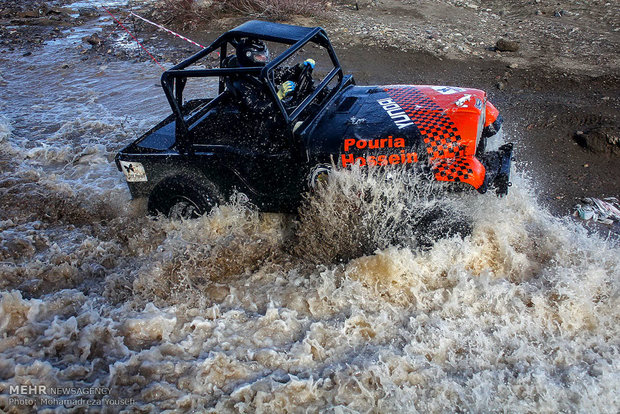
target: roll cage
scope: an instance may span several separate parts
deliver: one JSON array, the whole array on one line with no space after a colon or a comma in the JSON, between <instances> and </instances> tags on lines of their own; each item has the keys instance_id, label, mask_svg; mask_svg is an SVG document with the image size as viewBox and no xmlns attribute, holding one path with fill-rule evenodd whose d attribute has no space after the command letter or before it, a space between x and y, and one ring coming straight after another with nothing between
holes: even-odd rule
<instances>
[{"instance_id":1,"label":"roll cage","mask_svg":"<svg viewBox=\"0 0 620 414\"><path fill-rule=\"evenodd\" d=\"M168 70L164 72L161 78L161 83L169 103L176 118L175 132L177 141L183 142L189 130L188 126L191 122L184 113L183 100L183 91L188 78L203 77L219 77L219 95L223 94L225 86L224 77L237 74L246 74L255 76L267 86L271 97L281 112L288 126L296 122L300 115L328 86L333 79L338 75L338 87L333 88L329 95L335 94L343 82L343 72L337 57L325 31L319 27L309 28L254 20L245 23L221 35L211 45ZM309 42L315 43L325 48L331 60L333 67L310 94L295 108L289 113L277 96L276 86L274 82L274 70L287 59L293 55ZM264 67L254 67L222 68L222 62L227 56L228 45L247 37L253 37L266 41L270 41L290 45L287 49ZM209 69L187 69L214 51L218 51L220 58L220 67ZM217 99L205 101L204 106L198 110L202 113L208 111ZM194 113L197 108L191 108ZM193 115L190 119L197 119Z\"/></svg>"}]
</instances>

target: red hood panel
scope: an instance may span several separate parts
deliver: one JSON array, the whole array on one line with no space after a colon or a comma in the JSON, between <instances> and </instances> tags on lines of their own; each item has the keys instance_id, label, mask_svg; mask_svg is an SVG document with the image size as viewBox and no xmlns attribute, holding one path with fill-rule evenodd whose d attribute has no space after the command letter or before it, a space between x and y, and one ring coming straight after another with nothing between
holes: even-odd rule
<instances>
[{"instance_id":1,"label":"red hood panel","mask_svg":"<svg viewBox=\"0 0 620 414\"><path fill-rule=\"evenodd\" d=\"M486 95L482 90L440 86L391 85L382 87L393 101L399 105L413 122L422 135L430 161L435 171L436 179L443 181L461 181L470 183L477 188L481 185L485 174L484 167L474 158L478 137L484 125L484 118L486 107Z\"/></svg>"},{"instance_id":2,"label":"red hood panel","mask_svg":"<svg viewBox=\"0 0 620 414\"><path fill-rule=\"evenodd\" d=\"M409 116L421 133L427 146L427 151L430 159L454 157L458 155L471 155L475 154L478 131L481 127L480 118L484 113L486 95L482 90L440 86L391 85L382 87L385 91L405 112Z\"/></svg>"}]
</instances>

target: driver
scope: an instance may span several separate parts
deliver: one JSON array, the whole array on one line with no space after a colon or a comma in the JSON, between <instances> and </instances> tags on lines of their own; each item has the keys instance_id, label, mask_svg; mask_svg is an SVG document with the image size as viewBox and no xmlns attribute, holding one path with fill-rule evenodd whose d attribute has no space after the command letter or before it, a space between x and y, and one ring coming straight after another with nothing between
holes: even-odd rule
<instances>
[{"instance_id":1,"label":"driver","mask_svg":"<svg viewBox=\"0 0 620 414\"><path fill-rule=\"evenodd\" d=\"M237 98L248 107L263 112L269 105L269 100L265 94L264 86L260 80L252 75L232 75L226 81L227 87L233 94ZM221 66L228 67L257 67L265 66L270 60L270 55L267 46L262 40L254 38L244 38L236 44L236 54L226 58ZM274 78L277 89L277 95L280 100L285 99L298 85L305 70L310 77L315 64L314 59L306 59L305 61L292 67L278 68L274 71Z\"/></svg>"}]
</instances>

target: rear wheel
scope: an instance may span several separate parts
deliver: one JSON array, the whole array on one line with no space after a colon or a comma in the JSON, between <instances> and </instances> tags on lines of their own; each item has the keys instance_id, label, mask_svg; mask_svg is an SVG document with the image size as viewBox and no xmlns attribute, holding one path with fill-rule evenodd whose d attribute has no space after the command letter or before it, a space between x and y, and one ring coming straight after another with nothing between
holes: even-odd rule
<instances>
[{"instance_id":1,"label":"rear wheel","mask_svg":"<svg viewBox=\"0 0 620 414\"><path fill-rule=\"evenodd\" d=\"M148 210L151 215L163 214L173 219L190 219L199 217L204 214L209 212L215 205L215 201L212 195L205 187L183 178L165 179L155 187L148 200Z\"/></svg>"}]
</instances>

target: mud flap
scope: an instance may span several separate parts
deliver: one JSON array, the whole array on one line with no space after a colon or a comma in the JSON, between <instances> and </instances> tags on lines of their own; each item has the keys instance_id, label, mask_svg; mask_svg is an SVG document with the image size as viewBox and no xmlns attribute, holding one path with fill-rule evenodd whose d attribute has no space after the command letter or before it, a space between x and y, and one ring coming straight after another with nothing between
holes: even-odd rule
<instances>
[{"instance_id":1,"label":"mud flap","mask_svg":"<svg viewBox=\"0 0 620 414\"><path fill-rule=\"evenodd\" d=\"M486 174L484 184L477 190L481 193L485 193L490 188L495 188L496 194L500 196L506 195L511 184L510 179L511 164L513 151L513 143L503 144L497 151L485 153L481 160L486 169Z\"/></svg>"}]
</instances>

